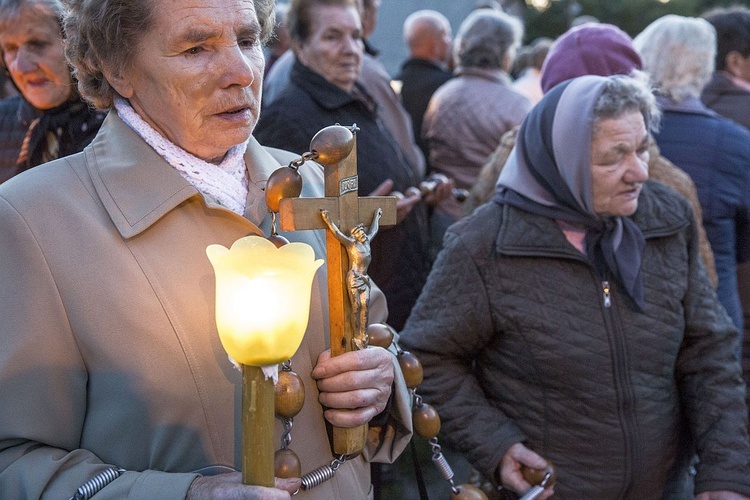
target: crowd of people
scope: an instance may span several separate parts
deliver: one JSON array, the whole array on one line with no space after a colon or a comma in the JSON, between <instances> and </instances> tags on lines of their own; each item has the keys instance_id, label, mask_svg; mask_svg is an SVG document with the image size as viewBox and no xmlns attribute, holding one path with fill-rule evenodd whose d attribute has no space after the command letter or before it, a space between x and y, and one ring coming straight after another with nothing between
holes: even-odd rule
<instances>
[{"instance_id":1,"label":"crowd of people","mask_svg":"<svg viewBox=\"0 0 750 500\"><path fill-rule=\"evenodd\" d=\"M275 487L245 486L241 480L241 376L223 353L214 318L215 291L206 246L271 232L275 219L266 206L264 189L271 173L307 152L317 131L335 123L357 126L358 193L396 197L396 225L372 229L368 320L398 330L400 347L418 356L425 371L420 396L441 414L441 438L476 470L476 482L490 500L517 498L533 488L524 470L556 470L538 498L648 498L716 500L750 499L750 191L750 8L718 8L694 18L667 14L633 38L614 25L584 18L558 37L524 41L524 23L494 2L480 2L454 31L442 12L420 9L403 20L403 38L409 54L396 75L389 75L372 41L382 0L176 0L167 4L129 0L0 0L0 52L11 87L0 110L0 498L74 498L93 483L98 498L381 498L379 463L394 463L412 436L411 395L394 352L372 346L331 358L325 271L314 281L309 324L302 346L290 361L304 383L306 402L293 426L303 474L336 462L330 478L306 489L298 478L277 478ZM373 422L364 453L331 461L329 427L358 427ZM311 160L300 167L303 197L323 197L323 170ZM295 231L283 237L310 244L319 258L326 258L321 231ZM279 422L274 431L276 442L285 430Z\"/></svg>"}]
</instances>

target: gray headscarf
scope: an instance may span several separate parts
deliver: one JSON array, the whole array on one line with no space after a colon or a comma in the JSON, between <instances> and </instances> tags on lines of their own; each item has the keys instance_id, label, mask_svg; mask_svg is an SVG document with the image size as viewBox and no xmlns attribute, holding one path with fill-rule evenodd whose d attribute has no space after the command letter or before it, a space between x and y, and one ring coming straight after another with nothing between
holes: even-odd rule
<instances>
[{"instance_id":1,"label":"gray headscarf","mask_svg":"<svg viewBox=\"0 0 750 500\"><path fill-rule=\"evenodd\" d=\"M622 285L639 310L643 307L643 285L641 266L645 241L640 229L629 217L601 217L594 212L590 157L594 107L610 77L584 76L561 83L554 88L534 107L521 125L516 144L498 180L498 192L493 200L497 203L511 205L532 213L586 227L586 247L589 260L601 276L614 278Z\"/></svg>"}]
</instances>

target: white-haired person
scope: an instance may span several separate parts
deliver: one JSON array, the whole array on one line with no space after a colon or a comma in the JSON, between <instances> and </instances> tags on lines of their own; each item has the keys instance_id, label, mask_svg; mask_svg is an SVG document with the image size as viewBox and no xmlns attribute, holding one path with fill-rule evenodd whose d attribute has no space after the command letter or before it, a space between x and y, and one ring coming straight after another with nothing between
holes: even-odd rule
<instances>
[{"instance_id":1,"label":"white-haired person","mask_svg":"<svg viewBox=\"0 0 750 500\"><path fill-rule=\"evenodd\" d=\"M710 23L703 19L668 15L656 20L634 39L634 45L643 57L645 71L649 73L656 88L658 103L664 112L660 130L653 135L663 155L690 175L695 184L702 209L704 227L713 251L718 279L717 295L736 326L742 331L743 319L738 291L737 266L750 260L750 133L741 126L708 109L700 100L701 92L712 77L716 51L716 31Z\"/></svg>"}]
</instances>

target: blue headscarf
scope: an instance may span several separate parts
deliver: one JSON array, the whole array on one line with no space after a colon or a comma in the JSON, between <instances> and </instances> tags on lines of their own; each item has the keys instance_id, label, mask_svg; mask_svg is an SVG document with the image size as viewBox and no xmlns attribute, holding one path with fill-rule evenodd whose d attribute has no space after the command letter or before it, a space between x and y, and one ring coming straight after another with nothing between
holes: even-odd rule
<instances>
[{"instance_id":1,"label":"blue headscarf","mask_svg":"<svg viewBox=\"0 0 750 500\"><path fill-rule=\"evenodd\" d=\"M594 107L609 78L597 76L584 76L558 84L531 110L521 126L515 146L498 180L498 191L493 199L496 203L510 205L531 213L581 226L586 229L586 249L589 260L602 277L614 278L622 285L639 311L643 310L644 294L641 267L645 243L643 235L637 225L628 217L601 217L594 212L591 172L591 145Z\"/></svg>"}]
</instances>

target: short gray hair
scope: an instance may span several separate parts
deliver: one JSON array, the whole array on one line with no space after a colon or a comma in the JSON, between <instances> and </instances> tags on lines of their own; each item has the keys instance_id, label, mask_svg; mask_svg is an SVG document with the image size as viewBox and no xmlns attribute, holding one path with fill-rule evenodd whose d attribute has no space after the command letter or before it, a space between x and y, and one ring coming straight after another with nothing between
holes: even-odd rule
<instances>
[{"instance_id":1,"label":"short gray hair","mask_svg":"<svg viewBox=\"0 0 750 500\"><path fill-rule=\"evenodd\" d=\"M679 103L688 98L697 98L710 79L714 69L714 62L716 51L716 32L713 26L704 19L683 17L675 15L667 15L656 20L634 39L634 47L642 54L645 69L650 75L659 92Z\"/></svg>"},{"instance_id":2,"label":"short gray hair","mask_svg":"<svg viewBox=\"0 0 750 500\"><path fill-rule=\"evenodd\" d=\"M73 75L78 81L78 88L82 96L99 109L110 109L116 92L104 76L103 70L106 66L114 72L121 72L134 60L139 42L142 38L154 25L153 3L159 0L64 0L67 8L63 23L66 39L66 55L73 68ZM274 25L273 0L253 0L261 31L261 37L264 42L273 32Z\"/></svg>"},{"instance_id":3,"label":"short gray hair","mask_svg":"<svg viewBox=\"0 0 750 500\"><path fill-rule=\"evenodd\" d=\"M607 119L618 118L627 112L636 111L641 112L647 130L654 131L658 129L661 114L652 91L646 81L646 75L640 72L634 72L634 76L617 75L608 77L602 92L594 106L593 113L594 130L599 121Z\"/></svg>"},{"instance_id":4,"label":"short gray hair","mask_svg":"<svg viewBox=\"0 0 750 500\"><path fill-rule=\"evenodd\" d=\"M8 24L16 21L20 15L22 10L30 9L42 15L48 16L56 20L62 30L62 20L65 8L60 0L0 0L0 30L3 30Z\"/></svg>"},{"instance_id":5,"label":"short gray hair","mask_svg":"<svg viewBox=\"0 0 750 500\"><path fill-rule=\"evenodd\" d=\"M510 63L512 63L513 52L520 43L523 36L523 25L518 19L502 12L488 9L479 9L470 13L461 25L456 35L456 42L454 46L455 59L464 67L497 68L502 68L507 56L511 56Z\"/></svg>"}]
</instances>

